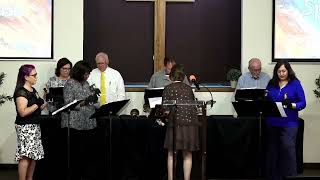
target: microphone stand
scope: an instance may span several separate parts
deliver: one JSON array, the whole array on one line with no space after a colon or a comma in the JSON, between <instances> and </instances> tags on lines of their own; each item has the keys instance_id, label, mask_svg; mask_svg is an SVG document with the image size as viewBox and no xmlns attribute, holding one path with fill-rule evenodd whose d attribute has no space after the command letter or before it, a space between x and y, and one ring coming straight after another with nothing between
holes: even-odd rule
<instances>
[{"instance_id":1,"label":"microphone stand","mask_svg":"<svg viewBox=\"0 0 320 180\"><path fill-rule=\"evenodd\" d=\"M68 114L67 123L67 179L70 180L71 175L70 168L70 110L71 112L70 108L67 113Z\"/></svg>"},{"instance_id":2,"label":"microphone stand","mask_svg":"<svg viewBox=\"0 0 320 180\"><path fill-rule=\"evenodd\" d=\"M206 101L206 104L210 104L211 109L213 107L213 103L214 104L217 102L213 100L213 96L212 93L208 87L200 83L197 84L200 85L205 88L206 88L206 90L210 93L211 99L210 101Z\"/></svg>"},{"instance_id":3,"label":"microphone stand","mask_svg":"<svg viewBox=\"0 0 320 180\"><path fill-rule=\"evenodd\" d=\"M112 178L112 115L111 117L112 111L109 111L109 116L108 114L109 118L109 158L110 156L109 161L109 179L111 180ZM108 153L106 156L107 160L108 158ZM108 132L106 132L106 135L108 135Z\"/></svg>"},{"instance_id":4,"label":"microphone stand","mask_svg":"<svg viewBox=\"0 0 320 180\"><path fill-rule=\"evenodd\" d=\"M207 130L206 109L206 105L209 103L212 109L214 103L215 105L216 101L213 100L213 96L212 93L208 87L203 85L199 83L197 84L200 85L205 88L210 93L211 99L210 101L207 101L203 104L202 105L201 109L202 109L201 113L202 123L201 122L202 130L202 150L201 154L202 158L201 157L202 165L201 176L201 180L205 180L207 179L206 175L207 171L207 165L206 167L207 161Z\"/></svg>"},{"instance_id":5,"label":"microphone stand","mask_svg":"<svg viewBox=\"0 0 320 180\"><path fill-rule=\"evenodd\" d=\"M206 102L206 104L210 104L211 109L213 107L213 103L214 104L217 102L213 100L213 96L212 93L208 87L201 84L202 87L206 88L209 93L210 93L211 99L211 100Z\"/></svg>"},{"instance_id":6,"label":"microphone stand","mask_svg":"<svg viewBox=\"0 0 320 180\"><path fill-rule=\"evenodd\" d=\"M173 158L173 165L172 169L173 169L172 175L172 179L175 180L176 180L176 160L177 156L176 145L176 117L177 109L177 105L175 102L175 105L173 107L173 116L172 120L173 126L172 136L173 140L172 146L173 150L172 148Z\"/></svg>"},{"instance_id":7,"label":"microphone stand","mask_svg":"<svg viewBox=\"0 0 320 180\"><path fill-rule=\"evenodd\" d=\"M71 109L69 109L65 112L67 115L67 180L69 180L71 179L70 164L70 130L70 115ZM62 97L57 97L57 96L50 98L48 98L48 94L49 94L47 89L46 88L42 89L44 90L46 96L45 98L48 103L52 103L51 107L52 106L56 107L62 107L63 105L63 101L60 100L64 98ZM53 116L52 113L51 111L50 113L50 109L48 109L50 117L51 116ZM61 121L62 120L61 113L59 113L60 117ZM55 108L57 109L59 108Z\"/></svg>"}]
</instances>

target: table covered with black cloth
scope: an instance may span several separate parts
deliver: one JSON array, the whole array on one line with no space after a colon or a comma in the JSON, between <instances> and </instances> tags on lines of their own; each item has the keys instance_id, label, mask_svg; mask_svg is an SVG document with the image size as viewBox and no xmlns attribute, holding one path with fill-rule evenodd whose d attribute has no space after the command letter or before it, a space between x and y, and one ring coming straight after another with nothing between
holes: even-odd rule
<instances>
[{"instance_id":1,"label":"table covered with black cloth","mask_svg":"<svg viewBox=\"0 0 320 180\"><path fill-rule=\"evenodd\" d=\"M134 117L126 115L120 116L111 116L111 144L110 141L110 117L101 117L97 119L98 123L98 127L96 131L95 139L97 143L96 154L93 158L97 158L97 164L93 165L96 169L91 173L97 173L97 179L109 179L111 174L112 180L123 179L146 179L159 180L166 179L166 151L163 147L164 139L166 130L166 126L159 126L155 121L144 116ZM264 158L264 124L262 119L262 137L260 140L259 131L259 119L250 117L242 118L235 118L231 116L208 116L207 121L207 178L256 178L261 176L263 172ZM60 130L59 118L53 118L45 117L46 119L41 126L42 128L42 135L45 152L45 158L39 162L36 168L36 172L42 172L36 174L39 178L39 174L47 179L57 176L61 179L65 174L65 169L62 165L67 163L64 158L58 158L66 156L65 145L58 143L66 138L66 133ZM298 171L302 173L302 168L303 120L300 120L301 125L298 132L297 151ZM195 153L193 161L192 177L200 177L201 161L200 153ZM178 163L178 176L182 176L182 163Z\"/></svg>"}]
</instances>

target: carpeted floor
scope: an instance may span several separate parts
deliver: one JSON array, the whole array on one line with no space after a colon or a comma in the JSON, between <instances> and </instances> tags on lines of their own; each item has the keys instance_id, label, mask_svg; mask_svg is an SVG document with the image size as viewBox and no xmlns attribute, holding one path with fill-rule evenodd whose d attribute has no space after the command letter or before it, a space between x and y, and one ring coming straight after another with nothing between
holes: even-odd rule
<instances>
[{"instance_id":1,"label":"carpeted floor","mask_svg":"<svg viewBox=\"0 0 320 180\"><path fill-rule=\"evenodd\" d=\"M320 179L320 169L315 169L307 168L309 169L304 169L304 173L303 174L298 176L299 177L291 178L287 178L290 179ZM18 180L18 176L17 171L18 170L10 168L6 168L4 169L0 169L0 180ZM131 180L135 180L137 179L133 179ZM128 178L127 180L129 180ZM213 180L212 178L211 180Z\"/></svg>"}]
</instances>

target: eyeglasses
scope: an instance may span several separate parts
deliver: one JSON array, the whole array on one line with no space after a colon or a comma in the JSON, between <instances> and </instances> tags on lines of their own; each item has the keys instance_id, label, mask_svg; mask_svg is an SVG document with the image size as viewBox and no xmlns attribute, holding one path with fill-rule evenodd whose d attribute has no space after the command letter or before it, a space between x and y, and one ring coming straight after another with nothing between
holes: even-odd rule
<instances>
[{"instance_id":1,"label":"eyeglasses","mask_svg":"<svg viewBox=\"0 0 320 180\"><path fill-rule=\"evenodd\" d=\"M71 68L60 68L63 70L69 71Z\"/></svg>"},{"instance_id":2,"label":"eyeglasses","mask_svg":"<svg viewBox=\"0 0 320 180\"><path fill-rule=\"evenodd\" d=\"M28 76L30 76L37 77L37 73L33 74Z\"/></svg>"}]
</instances>

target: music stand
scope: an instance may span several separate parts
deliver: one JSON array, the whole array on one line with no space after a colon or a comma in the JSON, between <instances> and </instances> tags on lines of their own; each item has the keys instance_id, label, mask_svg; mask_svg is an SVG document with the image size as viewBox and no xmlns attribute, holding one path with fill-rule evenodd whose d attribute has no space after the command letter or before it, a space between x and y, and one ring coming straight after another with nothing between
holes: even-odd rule
<instances>
[{"instance_id":1,"label":"music stand","mask_svg":"<svg viewBox=\"0 0 320 180\"><path fill-rule=\"evenodd\" d=\"M107 126L106 127L106 136L110 135L109 136L109 157L110 155L109 165L110 169L109 174L109 179L112 179L112 160L111 162L112 154L112 147L111 149L112 141L112 115L117 115L118 112L128 103L130 99L126 99L126 100L117 101L113 102L103 105L98 109L96 111L90 118L104 117L108 117L109 119L109 133L108 135ZM106 163L108 159L108 155L106 155ZM107 154L107 151L106 152Z\"/></svg>"},{"instance_id":2,"label":"music stand","mask_svg":"<svg viewBox=\"0 0 320 180\"><path fill-rule=\"evenodd\" d=\"M49 93L53 95L54 96L63 96L63 87L50 87L49 89Z\"/></svg>"},{"instance_id":3,"label":"music stand","mask_svg":"<svg viewBox=\"0 0 320 180\"><path fill-rule=\"evenodd\" d=\"M56 109L61 108L64 104L63 91L63 87L51 87L50 86L49 91L46 95L46 100L49 104L50 102L48 109L50 114L54 112Z\"/></svg>"},{"instance_id":4,"label":"music stand","mask_svg":"<svg viewBox=\"0 0 320 180\"><path fill-rule=\"evenodd\" d=\"M62 112L66 112L66 113L70 114L70 110L71 111L84 100L75 100L65 105L52 113L52 115L55 115ZM68 175L67 179L70 179L70 133L69 120L69 116L67 119L67 165L68 171L67 169Z\"/></svg>"},{"instance_id":5,"label":"music stand","mask_svg":"<svg viewBox=\"0 0 320 180\"><path fill-rule=\"evenodd\" d=\"M117 101L102 105L99 109L96 109L96 111L90 118L100 117L105 116L115 115L128 103L130 99L126 99L126 100Z\"/></svg>"},{"instance_id":6,"label":"music stand","mask_svg":"<svg viewBox=\"0 0 320 180\"><path fill-rule=\"evenodd\" d=\"M144 101L145 99L145 103L147 106L148 104L150 109L151 108L153 107L150 107L149 101L150 98L155 98L162 97L162 95L164 88L147 88L146 90L145 88Z\"/></svg>"},{"instance_id":7,"label":"music stand","mask_svg":"<svg viewBox=\"0 0 320 180\"><path fill-rule=\"evenodd\" d=\"M75 100L65 105L52 113L52 115L59 114L57 113L64 112L68 112L74 109L77 105L83 101L85 100Z\"/></svg>"},{"instance_id":8,"label":"music stand","mask_svg":"<svg viewBox=\"0 0 320 180\"><path fill-rule=\"evenodd\" d=\"M260 160L259 162L261 163L262 159L262 148L261 150L262 142L261 144L262 134L261 132L262 130L261 126L262 122L262 117L286 117L286 115L283 108L281 103L274 102L270 101L260 100L251 100L243 101L245 100L241 101L237 101L233 102L232 103L239 117L258 117L259 135L258 143L259 145L259 156ZM259 174L261 177L261 164L260 164L259 170Z\"/></svg>"},{"instance_id":9,"label":"music stand","mask_svg":"<svg viewBox=\"0 0 320 180\"><path fill-rule=\"evenodd\" d=\"M263 100L265 97L266 93L266 89L237 89L235 95L235 100L238 101L255 100Z\"/></svg>"}]
</instances>

